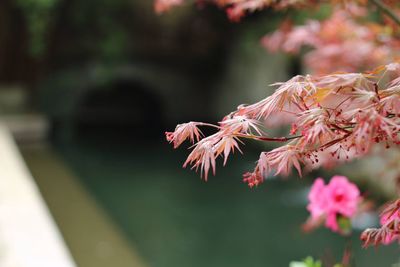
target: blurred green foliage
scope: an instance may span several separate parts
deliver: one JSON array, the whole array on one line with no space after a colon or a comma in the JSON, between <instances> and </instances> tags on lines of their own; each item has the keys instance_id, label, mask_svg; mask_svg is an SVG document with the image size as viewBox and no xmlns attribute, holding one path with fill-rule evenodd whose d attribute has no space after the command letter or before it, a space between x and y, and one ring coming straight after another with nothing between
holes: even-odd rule
<instances>
[{"instance_id":1,"label":"blurred green foliage","mask_svg":"<svg viewBox=\"0 0 400 267\"><path fill-rule=\"evenodd\" d=\"M342 233L346 235L350 233L352 229L351 220L349 218L342 216L338 216L337 221L340 229Z\"/></svg>"},{"instance_id":2,"label":"blurred green foliage","mask_svg":"<svg viewBox=\"0 0 400 267\"><path fill-rule=\"evenodd\" d=\"M289 267L322 267L322 262L318 260L316 261L315 262L313 258L309 256L301 262L291 262Z\"/></svg>"},{"instance_id":3,"label":"blurred green foliage","mask_svg":"<svg viewBox=\"0 0 400 267\"><path fill-rule=\"evenodd\" d=\"M35 57L41 57L48 47L48 40L50 35L55 33L58 29L57 21L63 16L61 24L67 24L76 29L81 29L75 32L81 33L83 43L90 47L90 49L104 55L105 59L113 58L121 59L125 51L124 46L128 33L123 25L124 21L124 17L118 16L124 12L120 11L133 9L132 1L123 0L107 0L95 1L91 0L79 1L47 0L14 0L16 6L22 10L29 36L29 42L30 54Z\"/></svg>"},{"instance_id":4,"label":"blurred green foliage","mask_svg":"<svg viewBox=\"0 0 400 267\"><path fill-rule=\"evenodd\" d=\"M107 60L122 60L127 53L129 46L136 45L129 40L133 30L128 26L130 22L133 23L138 22L138 16L145 17L146 22L157 17L149 7L152 0L87 0L83 1L63 0L12 0L17 7L21 9L25 20L27 29L29 33L29 45L31 55L38 57L42 56L48 45L48 36L58 30L57 26L54 22L62 16L63 9L68 6L67 11L67 16L62 18L66 23L71 23L74 29L80 29L79 31L86 34L82 34L82 41L93 48L95 47L95 51ZM331 13L332 9L330 5L322 5L318 8L302 10L297 10L289 9L276 15L282 19L290 19L296 24L302 24L311 19L316 19L320 20L326 18ZM257 29L271 31L279 26L279 20L272 19L263 27ZM172 11L172 15L164 16L162 19L167 23L166 16L170 19L177 18L189 9L178 9ZM376 19L376 14L372 13L369 15ZM272 15L265 11L269 18ZM259 13L254 14L256 17ZM94 36L98 38L91 38Z\"/></svg>"},{"instance_id":5,"label":"blurred green foliage","mask_svg":"<svg viewBox=\"0 0 400 267\"><path fill-rule=\"evenodd\" d=\"M107 61L114 60L122 60L127 53L127 47L129 37L132 33L129 28L129 23L126 22L126 14L129 14L134 8L131 1L123 0L88 0L84 1L75 1L70 8L74 11L69 18L72 28L81 33L82 41L82 48L88 50ZM136 21L131 16L132 24Z\"/></svg>"},{"instance_id":6,"label":"blurred green foliage","mask_svg":"<svg viewBox=\"0 0 400 267\"><path fill-rule=\"evenodd\" d=\"M30 54L35 57L41 57L48 47L49 36L53 34L57 31L59 26L56 22L63 16L61 23L68 23L72 28L81 33L82 40L73 40L81 42L106 60L122 60L129 50L128 47L136 45L130 41L133 30L131 24L136 24L139 20L138 16L148 23L152 19L161 19L154 14L150 4L146 1L140 0L133 1L129 0L87 0L83 1L63 0L12 0L17 7L21 9L24 17L29 35L29 42ZM304 10L302 11L290 10L278 14L279 17L292 19L296 23L304 23L307 19L312 18L321 19L327 16L331 11L330 6L326 5L314 10ZM177 9L173 13L162 17L163 22L168 23L168 19L177 18L188 10ZM278 27L278 20L273 20L266 24L266 30L272 26ZM264 28L259 26L260 30Z\"/></svg>"},{"instance_id":7,"label":"blurred green foliage","mask_svg":"<svg viewBox=\"0 0 400 267\"><path fill-rule=\"evenodd\" d=\"M36 57L41 55L45 49L45 36L49 26L53 11L59 0L15 0L17 6L21 8L23 13L25 17L28 30L30 37L30 51L32 55Z\"/></svg>"},{"instance_id":8,"label":"blurred green foliage","mask_svg":"<svg viewBox=\"0 0 400 267\"><path fill-rule=\"evenodd\" d=\"M115 0L88 0L82 1L50 0L13 0L16 6L21 9L24 17L29 35L29 46L31 55L35 57L39 57L43 55L48 45L48 37L57 30L57 25L55 22L62 16L66 15L61 13L67 8L67 16L62 18L64 22L69 24L75 29L80 29L82 40L79 40L92 48L106 60L113 59L119 60L123 59L126 54L128 45L133 46L136 44L129 42L132 29L128 24L138 22L138 15L147 18L144 20L148 23L149 19L158 17L154 14L149 14L153 10L148 8L149 5L147 1ZM292 19L297 23L302 23L308 18L313 17L319 19L326 17L330 11L330 6L322 6L324 7L314 10L299 11L291 10L280 14L283 18L288 17ZM172 16L169 14L163 17L163 22L169 23L166 17L170 19L182 15L182 10L174 10ZM275 19L276 23L268 23L267 28L271 25L278 26Z\"/></svg>"}]
</instances>

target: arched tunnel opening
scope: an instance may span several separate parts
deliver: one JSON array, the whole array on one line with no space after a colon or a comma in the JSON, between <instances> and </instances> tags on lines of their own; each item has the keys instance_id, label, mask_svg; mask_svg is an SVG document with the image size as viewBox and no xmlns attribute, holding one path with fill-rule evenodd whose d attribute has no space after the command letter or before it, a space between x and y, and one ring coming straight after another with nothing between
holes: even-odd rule
<instances>
[{"instance_id":1,"label":"arched tunnel opening","mask_svg":"<svg viewBox=\"0 0 400 267\"><path fill-rule=\"evenodd\" d=\"M151 88L140 82L127 80L117 80L105 86L94 87L88 91L81 100L74 114L74 133L79 136L93 136L111 138L116 138L124 141L137 138L146 139L160 138L165 128L165 122L163 118L163 99Z\"/></svg>"}]
</instances>

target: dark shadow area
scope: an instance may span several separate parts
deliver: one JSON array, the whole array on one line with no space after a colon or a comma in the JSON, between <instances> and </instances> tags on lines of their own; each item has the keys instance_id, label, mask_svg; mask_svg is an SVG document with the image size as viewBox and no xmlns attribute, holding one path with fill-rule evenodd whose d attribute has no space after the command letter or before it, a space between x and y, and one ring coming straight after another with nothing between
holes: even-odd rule
<instances>
[{"instance_id":1,"label":"dark shadow area","mask_svg":"<svg viewBox=\"0 0 400 267\"><path fill-rule=\"evenodd\" d=\"M114 82L103 88L96 88L90 89L84 97L76 110L74 117L75 134L79 136L88 136L95 135L101 132L102 137L111 136L113 137L118 136L119 140L133 139L134 140L138 138L149 139L158 138L165 128L163 116L162 99L155 94L153 90L138 82L125 80L122 80Z\"/></svg>"}]
</instances>

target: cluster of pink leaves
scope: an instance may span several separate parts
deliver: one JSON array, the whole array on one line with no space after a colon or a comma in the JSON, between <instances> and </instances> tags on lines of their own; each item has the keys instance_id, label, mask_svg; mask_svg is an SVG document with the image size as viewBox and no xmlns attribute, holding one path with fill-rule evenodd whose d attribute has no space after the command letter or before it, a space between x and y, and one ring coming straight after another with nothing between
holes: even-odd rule
<instances>
[{"instance_id":1,"label":"cluster of pink leaves","mask_svg":"<svg viewBox=\"0 0 400 267\"><path fill-rule=\"evenodd\" d=\"M241 152L240 145L245 138L265 142L277 142L285 144L270 151L261 152L254 171L243 174L243 180L251 187L259 185L270 175L288 175L293 167L301 174L303 169L312 169L322 166L327 167L343 161L366 155L371 149L373 145L383 143L387 148L399 145L400 115L400 64L387 62L397 61L399 44L394 37L398 32L391 22L382 27L377 24L362 22L363 10L358 7L367 5L367 0L334 0L328 1L306 0L193 0L201 4L210 2L224 8L231 20L238 21L247 13L270 7L277 9L292 7L308 7L324 2L350 7L343 11L335 11L330 18L322 22L312 21L302 26L295 26L285 23L279 30L263 39L263 44L271 51L280 50L291 53L299 53L302 46L308 46L314 49L306 55L306 64L317 76L297 76L286 82L273 84L278 87L272 95L252 105L242 105L235 111L226 116L217 125L199 122L191 122L178 125L174 132L166 132L167 140L177 148L186 140L193 142L192 151L185 162L184 167L190 165L200 172L206 181L210 170L215 174L217 157L222 157L225 165L230 154L237 150ZM349 218L355 214L360 198L358 189L344 177L334 177L327 186L318 178L311 189L309 210L313 220L324 219L326 226L334 231L338 231L337 216ZM365 245L376 244L387 244L400 239L400 199L387 207L383 212L381 218L381 229L368 229L361 235ZM276 119L291 126L289 134L284 137L271 137L266 134L267 128L275 123ZM159 13L167 12L173 6L182 5L186 0L155 0L155 10ZM212 127L217 131L213 134L205 137L199 127ZM387 64L371 72L357 73L344 73L372 68L377 64ZM383 0L383 5L391 6L395 11L398 4L397 0ZM324 75L339 70L343 72Z\"/></svg>"},{"instance_id":2,"label":"cluster of pink leaves","mask_svg":"<svg viewBox=\"0 0 400 267\"><path fill-rule=\"evenodd\" d=\"M271 34L265 36L262 40L262 44L268 51L273 52L281 51L294 54L298 54L304 45L313 49L304 56L305 67L306 65L312 74L322 75L338 71L351 72L366 70L394 61L399 58L400 41L395 38L397 26L387 22L385 26L375 23L365 21L367 1L361 0L357 1L331 0L331 4L339 4L330 17L323 21L311 20L304 25L293 27L289 21L284 22L278 30ZM199 4L212 3L226 10L228 17L233 21L239 21L247 14L270 7L279 10L291 7L314 7L318 4L328 1L308 0L194 0ZM182 5L186 0L155 0L154 7L157 13L163 13L176 6ZM396 10L394 1L384 1Z\"/></svg>"},{"instance_id":3,"label":"cluster of pink leaves","mask_svg":"<svg viewBox=\"0 0 400 267\"><path fill-rule=\"evenodd\" d=\"M288 175L293 166L301 176L302 168L310 169L322 166L327 166L361 156L366 155L374 144L383 143L388 147L400 144L398 133L400 129L400 64L393 63L380 67L371 73L352 73L342 74L338 73L324 76L297 76L286 82L273 84L279 88L270 96L252 105L242 105L235 111L226 116L218 125L199 122L191 122L178 125L174 132L166 132L167 139L177 149L186 139L194 143L192 151L184 164L200 170L202 175L206 180L211 169L215 174L217 157L222 157L225 165L230 154L235 150L240 150L239 146L243 139L251 139L263 142L276 142L285 144L270 151L261 152L254 171L243 174L243 180L251 187L258 186L268 175ZM326 186L321 179L316 179L309 196L310 203L308 207L312 221L325 220L325 225L333 231L340 232L338 224L338 216L350 218L356 213L357 207L361 199L359 190L343 176L335 176ZM400 238L400 200L386 208L381 217L382 228L376 229L367 229L362 235L365 245L374 244L388 244ZM279 114L289 114L291 118L291 128L288 137L271 137L265 134L265 124L269 118ZM199 127L211 127L216 129L215 134L205 137Z\"/></svg>"},{"instance_id":4,"label":"cluster of pink leaves","mask_svg":"<svg viewBox=\"0 0 400 267\"><path fill-rule=\"evenodd\" d=\"M400 66L397 62L382 67L371 73L339 73L323 76L297 76L286 82L273 84L278 87L272 95L254 104L239 106L237 110L229 114L217 125L194 122L178 125L174 132L166 132L167 138L177 148L186 138L196 143L183 166L191 165L196 169L200 169L202 175L206 180L211 169L215 174L216 166L216 160L219 156L224 157L224 165L229 156L235 149L239 150L240 140L251 139L263 142L277 142L285 144L270 151L262 152L253 172L244 173L244 180L250 187L257 186L269 175L288 175L293 166L301 176L302 169L313 169L321 166L328 167L338 162L350 160L368 153L374 144L382 143L389 147L399 145L400 115L400 78L398 74ZM289 115L290 132L284 137L271 137L266 134L266 124L270 118L281 114ZM215 127L216 133L203 138L200 130L202 126Z\"/></svg>"},{"instance_id":5,"label":"cluster of pink leaves","mask_svg":"<svg viewBox=\"0 0 400 267\"><path fill-rule=\"evenodd\" d=\"M398 242L400 239L400 199L387 205L381 214L381 228L370 228L365 230L360 238L364 241L364 246L384 244L389 244L397 240Z\"/></svg>"},{"instance_id":6,"label":"cluster of pink leaves","mask_svg":"<svg viewBox=\"0 0 400 267\"><path fill-rule=\"evenodd\" d=\"M281 51L294 54L298 54L303 46L312 48L304 56L304 60L305 64L312 73L320 75L338 71L351 72L362 70L367 70L396 60L399 56L400 41L394 37L394 32L392 28L387 25L383 26L375 23L362 21L362 17L367 14L366 9L352 6L346 9L336 9L328 19L322 21L312 20L301 26L292 26L290 22L286 21L278 30L266 36L262 40L262 44L268 51L273 52Z\"/></svg>"},{"instance_id":7,"label":"cluster of pink leaves","mask_svg":"<svg viewBox=\"0 0 400 267\"><path fill-rule=\"evenodd\" d=\"M210 3L215 4L220 7L226 9L227 14L229 18L233 21L238 21L244 16L249 13L269 7L272 7L278 9L282 9L290 7L295 7L313 4L317 3L319 1L311 0L249 0L195 0L196 4L201 4ZM155 0L154 5L155 11L158 13L163 13L176 6L182 5L186 0Z\"/></svg>"},{"instance_id":8,"label":"cluster of pink leaves","mask_svg":"<svg viewBox=\"0 0 400 267\"><path fill-rule=\"evenodd\" d=\"M321 0L194 0L190 1L186 0L155 0L154 5L155 11L160 14L169 11L171 8L182 5L186 2L194 2L201 5L208 4L208 3L216 5L226 10L226 12L230 20L237 22L241 20L245 16L250 13L268 8L272 8L276 10L283 10L289 8L302 8L309 7L313 8L320 4L328 3L335 4L339 4L342 6L346 6L350 4L355 4L364 6L368 2L365 0L325 0L327 1Z\"/></svg>"},{"instance_id":9,"label":"cluster of pink leaves","mask_svg":"<svg viewBox=\"0 0 400 267\"><path fill-rule=\"evenodd\" d=\"M230 20L236 22L240 21L245 16L250 13L268 8L272 8L276 10L284 10L290 8L314 8L322 4L330 3L336 6L349 7L351 8L355 6L365 6L368 4L368 0L154 0L154 9L159 14L165 13L174 7L182 5L186 2L194 2L200 5L209 4L214 4L225 10ZM384 0L385 4L389 5L392 7L396 6L398 0Z\"/></svg>"},{"instance_id":10,"label":"cluster of pink leaves","mask_svg":"<svg viewBox=\"0 0 400 267\"><path fill-rule=\"evenodd\" d=\"M341 230L338 224L338 216L349 218L353 217L356 214L358 205L361 199L359 190L356 185L348 181L348 179L344 176L334 176L326 186L321 178L317 178L311 188L311 190L308 196L310 202L307 208L311 214L311 221L320 221L321 219L325 220L325 226L335 232L340 232Z\"/></svg>"},{"instance_id":11,"label":"cluster of pink leaves","mask_svg":"<svg viewBox=\"0 0 400 267\"><path fill-rule=\"evenodd\" d=\"M183 4L183 0L156 0L154 3L154 8L157 13L162 13L167 11L172 8L172 7L181 5Z\"/></svg>"}]
</instances>

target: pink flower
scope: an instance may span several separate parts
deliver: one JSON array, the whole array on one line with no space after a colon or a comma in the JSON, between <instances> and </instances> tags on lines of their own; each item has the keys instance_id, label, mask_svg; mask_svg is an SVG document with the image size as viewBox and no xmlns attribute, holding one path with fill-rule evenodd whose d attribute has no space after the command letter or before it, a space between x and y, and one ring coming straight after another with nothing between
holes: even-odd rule
<instances>
[{"instance_id":1,"label":"pink flower","mask_svg":"<svg viewBox=\"0 0 400 267\"><path fill-rule=\"evenodd\" d=\"M360 192L356 185L348 181L347 177L343 176L334 176L331 180L327 187L327 191L330 207L329 206L330 212L334 212L340 214L344 216L349 217L353 216L356 212L358 203L360 199Z\"/></svg>"},{"instance_id":2,"label":"pink flower","mask_svg":"<svg viewBox=\"0 0 400 267\"><path fill-rule=\"evenodd\" d=\"M327 202L327 198L325 196L325 191L326 187L322 178L317 178L314 182L311 188L310 192L308 196L310 202L307 208L311 213L312 218L318 218L323 215L325 214L326 208L328 206Z\"/></svg>"},{"instance_id":3,"label":"pink flower","mask_svg":"<svg viewBox=\"0 0 400 267\"><path fill-rule=\"evenodd\" d=\"M325 226L333 231L338 232L340 231L337 221L337 216L339 215L347 218L351 218L356 213L358 204L360 200L360 192L356 185L348 181L348 179L344 176L333 176L329 184L325 185L323 180L320 178L316 179L312 187L308 197L310 202L307 208L310 211L312 220L317 220L323 216L325 217Z\"/></svg>"}]
</instances>

